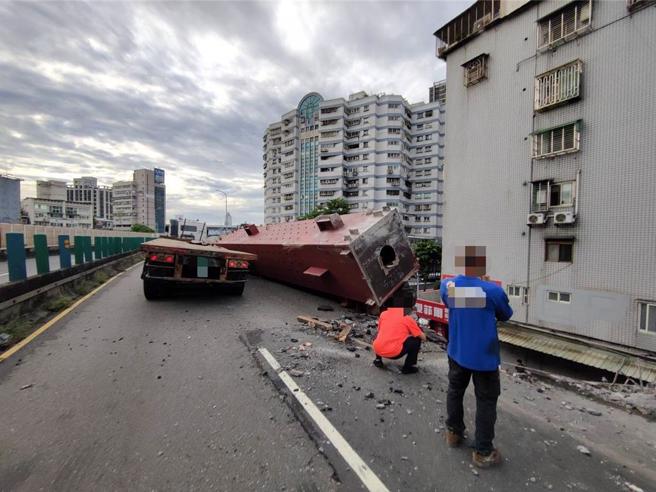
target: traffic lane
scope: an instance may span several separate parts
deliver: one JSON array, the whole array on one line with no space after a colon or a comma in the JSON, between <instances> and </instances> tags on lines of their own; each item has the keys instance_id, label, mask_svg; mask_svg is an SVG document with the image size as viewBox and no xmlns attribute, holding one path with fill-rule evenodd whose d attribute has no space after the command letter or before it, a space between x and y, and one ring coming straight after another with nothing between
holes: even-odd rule
<instances>
[{"instance_id":1,"label":"traffic lane","mask_svg":"<svg viewBox=\"0 0 656 492\"><path fill-rule=\"evenodd\" d=\"M0 262L0 284L9 282L8 263L5 259ZM26 264L27 276L29 277L37 275L36 261L34 257L28 257L26 260ZM58 254L50 254L49 259L50 271L54 271L60 269L60 259ZM75 257L71 254L71 266L75 265Z\"/></svg>"},{"instance_id":2,"label":"traffic lane","mask_svg":"<svg viewBox=\"0 0 656 492\"><path fill-rule=\"evenodd\" d=\"M645 434L643 420L604 408L602 418L575 409L570 412L561 405L561 398L593 409L596 404L565 391L552 388L541 394L503 375L495 442L505 458L504 465L494 470L475 470L471 463L475 408L473 389L469 389L465 402L466 421L470 438L462 449L449 449L445 442L446 395L448 366L444 352L431 343L422 348L419 374L407 376L400 373L401 362L387 361L385 371L372 366L372 352L354 347L353 353L330 338L316 336L317 331L291 323L287 329L264 334L261 344L273 353L282 366L296 375L295 380L390 489L455 491L466 490L513 490L534 484L544 490L624 490L624 481L638 484L645 490L653 490L654 483L648 478L641 478L631 469L649 467L648 458L652 432ZM583 455L577 448L583 442L593 450L591 456ZM605 425L604 419L618 420L617 425ZM639 442L641 433L647 443Z\"/></svg>"},{"instance_id":3,"label":"traffic lane","mask_svg":"<svg viewBox=\"0 0 656 492\"><path fill-rule=\"evenodd\" d=\"M244 297L188 297L148 302L142 296L139 268L135 268L100 292L27 347L0 365L0 414L4 423L1 427L0 489L35 490L42 488L58 490L91 489L204 489L239 490L304 489L335 490L332 470L237 337L246 329L270 329L273 323L308 305L319 302L318 298L257 279L249 280ZM266 316L251 317L251 313L266 311ZM263 302L273 292L271 303Z\"/></svg>"}]
</instances>

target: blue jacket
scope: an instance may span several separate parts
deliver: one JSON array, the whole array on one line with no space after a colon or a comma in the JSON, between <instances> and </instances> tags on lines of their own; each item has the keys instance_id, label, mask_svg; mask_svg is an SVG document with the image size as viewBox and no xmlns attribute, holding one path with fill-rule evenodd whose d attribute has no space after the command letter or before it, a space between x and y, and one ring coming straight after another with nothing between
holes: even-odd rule
<instances>
[{"instance_id":1,"label":"blue jacket","mask_svg":"<svg viewBox=\"0 0 656 492\"><path fill-rule=\"evenodd\" d=\"M448 355L460 365L471 370L484 371L495 371L500 364L499 344L496 321L506 321L513 315L506 292L497 284L474 277L460 275L454 278L441 280L440 291L442 300L449 310L449 338L447 350ZM454 297L448 297L448 282L453 282L456 289Z\"/></svg>"}]
</instances>

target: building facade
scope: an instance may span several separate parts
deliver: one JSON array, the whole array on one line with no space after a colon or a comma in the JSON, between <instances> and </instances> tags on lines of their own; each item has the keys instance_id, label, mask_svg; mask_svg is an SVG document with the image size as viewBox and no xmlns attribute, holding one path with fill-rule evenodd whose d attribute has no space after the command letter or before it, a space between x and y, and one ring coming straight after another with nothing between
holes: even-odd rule
<instances>
[{"instance_id":1,"label":"building facade","mask_svg":"<svg viewBox=\"0 0 656 492\"><path fill-rule=\"evenodd\" d=\"M438 101L442 104L446 104L446 82L444 79L443 81L435 82L429 89L429 102L434 102Z\"/></svg>"},{"instance_id":2,"label":"building facade","mask_svg":"<svg viewBox=\"0 0 656 492\"><path fill-rule=\"evenodd\" d=\"M20 223L21 214L20 191L20 179L0 175L0 223Z\"/></svg>"},{"instance_id":3,"label":"building facade","mask_svg":"<svg viewBox=\"0 0 656 492\"><path fill-rule=\"evenodd\" d=\"M265 198L265 224L295 220L334 198L345 198L352 211L363 211L386 206L396 208L401 212L406 230L412 237L437 239L441 237L441 206L445 113L445 106L440 102L410 104L400 95L370 95L360 91L345 98L326 100L319 94L311 92L301 100L297 108L283 115L281 120L269 126L263 138Z\"/></svg>"},{"instance_id":4,"label":"building facade","mask_svg":"<svg viewBox=\"0 0 656 492\"><path fill-rule=\"evenodd\" d=\"M36 183L36 190L37 198L48 200L52 200L67 201L67 186L65 181L57 180L38 180Z\"/></svg>"},{"instance_id":5,"label":"building facade","mask_svg":"<svg viewBox=\"0 0 656 492\"><path fill-rule=\"evenodd\" d=\"M84 228L93 229L93 208L91 204L75 203L57 199L28 197L22 200L21 205L31 225L61 227Z\"/></svg>"},{"instance_id":6,"label":"building facade","mask_svg":"<svg viewBox=\"0 0 656 492\"><path fill-rule=\"evenodd\" d=\"M134 171L132 181L122 181L114 183L112 192L113 194L112 201L114 224L115 229L129 229L135 224L143 224L160 233L165 233L166 198L165 181L165 170L154 168L156 169L139 169Z\"/></svg>"},{"instance_id":7,"label":"building facade","mask_svg":"<svg viewBox=\"0 0 656 492\"><path fill-rule=\"evenodd\" d=\"M135 182L131 181L121 181L113 183L112 192L112 204L114 228L118 230L130 230L132 226L137 223L137 210L136 189Z\"/></svg>"},{"instance_id":8,"label":"building facade","mask_svg":"<svg viewBox=\"0 0 656 492\"><path fill-rule=\"evenodd\" d=\"M73 185L67 186L67 201L77 203L84 203L92 205L93 209L94 223L94 227L99 228L113 228L112 191L111 187L98 186L97 178L91 177L82 177L73 179Z\"/></svg>"},{"instance_id":9,"label":"building facade","mask_svg":"<svg viewBox=\"0 0 656 492\"><path fill-rule=\"evenodd\" d=\"M443 270L448 273L454 264L454 248L459 245L486 245L489 275L504 282L514 311L512 320L652 351L656 350L656 206L656 146L652 143L656 134L656 91L652 90L656 74L656 9L639 0L624 2L580 1L511 1L478 2L436 32L439 56L447 61L447 92L450 104L447 132L445 183Z\"/></svg>"}]
</instances>

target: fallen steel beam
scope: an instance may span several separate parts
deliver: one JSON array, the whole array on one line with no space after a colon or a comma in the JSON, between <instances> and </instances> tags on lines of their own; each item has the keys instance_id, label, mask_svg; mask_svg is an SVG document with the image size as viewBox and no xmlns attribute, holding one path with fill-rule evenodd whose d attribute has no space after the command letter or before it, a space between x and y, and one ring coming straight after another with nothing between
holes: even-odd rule
<instances>
[{"instance_id":1,"label":"fallen steel beam","mask_svg":"<svg viewBox=\"0 0 656 492\"><path fill-rule=\"evenodd\" d=\"M258 226L250 225L220 239L216 244L231 249L257 254L259 260L253 266L256 273L264 277L372 306L380 306L417 271L418 266L398 213L394 210L340 215L336 214L321 216L316 219Z\"/></svg>"}]
</instances>

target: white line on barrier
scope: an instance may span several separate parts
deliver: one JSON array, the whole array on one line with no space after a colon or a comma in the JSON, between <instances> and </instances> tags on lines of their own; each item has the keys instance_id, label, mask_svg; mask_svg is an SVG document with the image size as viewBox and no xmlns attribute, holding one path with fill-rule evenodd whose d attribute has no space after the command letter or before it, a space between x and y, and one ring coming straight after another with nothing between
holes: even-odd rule
<instances>
[{"instance_id":1,"label":"white line on barrier","mask_svg":"<svg viewBox=\"0 0 656 492\"><path fill-rule=\"evenodd\" d=\"M368 466L351 446L304 392L300 388L286 371L282 370L281 366L269 351L265 348L258 348L259 351L271 367L272 369L276 371L283 382L313 420L332 444L349 466L358 476L368 491L375 492L389 492L389 490Z\"/></svg>"}]
</instances>

